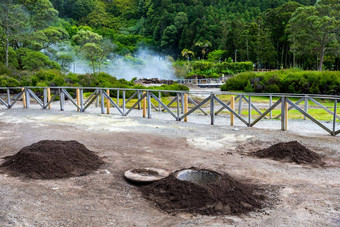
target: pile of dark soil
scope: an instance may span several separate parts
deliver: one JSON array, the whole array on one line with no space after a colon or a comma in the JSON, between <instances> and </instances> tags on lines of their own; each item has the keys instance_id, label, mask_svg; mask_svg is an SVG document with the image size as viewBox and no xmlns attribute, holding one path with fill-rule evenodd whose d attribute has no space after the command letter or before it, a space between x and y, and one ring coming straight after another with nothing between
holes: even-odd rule
<instances>
[{"instance_id":1,"label":"pile of dark soil","mask_svg":"<svg viewBox=\"0 0 340 227\"><path fill-rule=\"evenodd\" d=\"M285 142L278 143L265 149L254 152L253 155L260 158L270 158L279 161L293 162L299 164L315 164L320 165L324 164L321 160L321 156L307 148L298 142L296 141L290 141L292 142L288 142L284 143Z\"/></svg>"},{"instance_id":2,"label":"pile of dark soil","mask_svg":"<svg viewBox=\"0 0 340 227\"><path fill-rule=\"evenodd\" d=\"M197 214L211 215L226 214L237 214L246 213L262 207L265 196L255 192L257 186L242 183L234 179L230 176L226 174L222 175L219 181L203 185L201 184L196 184L186 181L178 180L172 173L171 175L154 183L140 187L144 197L152 201L160 208L165 211L170 213L187 212Z\"/></svg>"},{"instance_id":3,"label":"pile of dark soil","mask_svg":"<svg viewBox=\"0 0 340 227\"><path fill-rule=\"evenodd\" d=\"M12 156L8 156L4 159L7 160L0 166L12 175L17 176L23 176L35 179L52 179L73 177L86 175L99 168L104 163L98 156L88 149L82 144L76 141L62 141L44 140L26 147L22 148L19 152Z\"/></svg>"}]
</instances>

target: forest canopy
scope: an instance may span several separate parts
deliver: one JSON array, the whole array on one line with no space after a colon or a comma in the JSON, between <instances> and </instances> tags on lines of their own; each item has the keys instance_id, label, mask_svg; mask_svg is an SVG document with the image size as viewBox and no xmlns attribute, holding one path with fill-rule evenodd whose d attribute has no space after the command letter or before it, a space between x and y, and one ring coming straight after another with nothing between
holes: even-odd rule
<instances>
[{"instance_id":1,"label":"forest canopy","mask_svg":"<svg viewBox=\"0 0 340 227\"><path fill-rule=\"evenodd\" d=\"M108 61L118 55L134 57L138 49L145 48L170 56L177 61L198 61L203 60L219 62L253 62L256 68L276 69L296 67L313 70L339 70L340 62L339 52L340 12L340 5L337 0L298 0L294 1L282 0L127 0L2 0L0 4L0 62L8 67L20 70L57 69L68 71L75 56L85 59L94 72L100 72Z\"/></svg>"}]
</instances>

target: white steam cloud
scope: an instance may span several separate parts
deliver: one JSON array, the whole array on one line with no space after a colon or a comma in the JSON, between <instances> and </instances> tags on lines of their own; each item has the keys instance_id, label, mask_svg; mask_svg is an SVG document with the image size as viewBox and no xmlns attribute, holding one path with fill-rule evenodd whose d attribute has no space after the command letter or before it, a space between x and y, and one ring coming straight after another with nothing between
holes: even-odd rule
<instances>
[{"instance_id":1,"label":"white steam cloud","mask_svg":"<svg viewBox=\"0 0 340 227\"><path fill-rule=\"evenodd\" d=\"M176 78L172 64L166 57L144 48L138 51L133 57L129 56L121 56L117 55L105 61L102 66L102 72L105 72L119 79L123 79L130 80L135 77L140 78L153 78L166 79L170 80ZM78 74L91 73L93 68L83 60L77 58L73 58L76 59L70 66L70 71Z\"/></svg>"}]
</instances>

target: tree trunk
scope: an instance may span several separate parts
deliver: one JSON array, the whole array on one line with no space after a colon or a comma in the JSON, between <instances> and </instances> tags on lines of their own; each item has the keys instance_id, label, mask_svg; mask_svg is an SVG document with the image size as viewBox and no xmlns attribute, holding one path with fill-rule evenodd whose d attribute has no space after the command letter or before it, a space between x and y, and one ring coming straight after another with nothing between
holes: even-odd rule
<instances>
[{"instance_id":1,"label":"tree trunk","mask_svg":"<svg viewBox=\"0 0 340 227\"><path fill-rule=\"evenodd\" d=\"M9 40L7 36L6 37L6 43L5 58L5 63L6 67L8 67L9 57Z\"/></svg>"},{"instance_id":2,"label":"tree trunk","mask_svg":"<svg viewBox=\"0 0 340 227\"><path fill-rule=\"evenodd\" d=\"M93 73L94 75L95 73L95 63L96 62L92 61Z\"/></svg>"},{"instance_id":3,"label":"tree trunk","mask_svg":"<svg viewBox=\"0 0 340 227\"><path fill-rule=\"evenodd\" d=\"M247 57L247 61L249 61L249 53L248 42L248 38L246 41L246 45Z\"/></svg>"},{"instance_id":4,"label":"tree trunk","mask_svg":"<svg viewBox=\"0 0 340 227\"><path fill-rule=\"evenodd\" d=\"M319 67L319 71L322 71L323 63L324 55L325 51L325 47L324 46L326 45L322 45L320 52L320 58Z\"/></svg>"},{"instance_id":5,"label":"tree trunk","mask_svg":"<svg viewBox=\"0 0 340 227\"><path fill-rule=\"evenodd\" d=\"M284 50L285 46L283 42L283 44L281 54L281 62L280 69L283 69L284 61Z\"/></svg>"}]
</instances>

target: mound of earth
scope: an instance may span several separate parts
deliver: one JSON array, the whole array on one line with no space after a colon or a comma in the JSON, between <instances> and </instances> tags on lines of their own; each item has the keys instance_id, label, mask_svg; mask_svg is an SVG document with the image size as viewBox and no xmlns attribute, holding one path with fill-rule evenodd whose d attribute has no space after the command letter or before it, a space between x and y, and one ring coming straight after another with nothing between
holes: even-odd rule
<instances>
[{"instance_id":1,"label":"mound of earth","mask_svg":"<svg viewBox=\"0 0 340 227\"><path fill-rule=\"evenodd\" d=\"M99 168L104 162L93 152L89 150L82 144L76 141L44 140L23 148L13 156L8 156L4 159L7 160L0 166L12 175L16 176L21 175L29 178L38 179L52 179L73 177L86 175Z\"/></svg>"},{"instance_id":2,"label":"mound of earth","mask_svg":"<svg viewBox=\"0 0 340 227\"><path fill-rule=\"evenodd\" d=\"M269 147L265 149L260 150L253 153L256 157L263 158L270 158L274 160L280 161L284 161L293 162L299 164L317 164L322 165L323 163L321 160L321 156L318 154L312 151L298 142L296 141L290 141L292 142L288 142L284 143L285 142L278 143Z\"/></svg>"},{"instance_id":3,"label":"mound of earth","mask_svg":"<svg viewBox=\"0 0 340 227\"><path fill-rule=\"evenodd\" d=\"M152 201L161 209L170 213L187 212L197 214L211 215L226 214L237 214L246 213L262 207L265 196L259 194L255 192L257 186L242 183L234 179L227 174L222 175L220 179L216 182L207 184L197 184L177 179L173 173L167 177L153 183L140 188L144 197Z\"/></svg>"}]
</instances>

